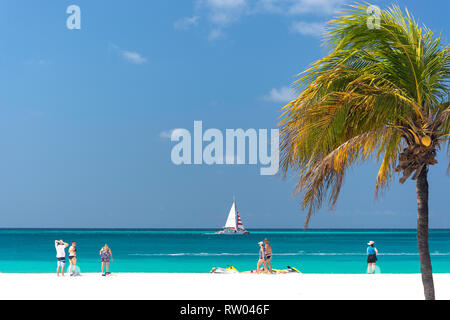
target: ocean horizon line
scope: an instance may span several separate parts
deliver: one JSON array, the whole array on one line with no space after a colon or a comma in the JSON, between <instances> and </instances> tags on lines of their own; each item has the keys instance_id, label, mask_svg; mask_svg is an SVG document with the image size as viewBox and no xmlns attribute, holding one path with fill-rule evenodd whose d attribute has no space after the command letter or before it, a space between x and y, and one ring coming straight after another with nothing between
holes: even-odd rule
<instances>
[{"instance_id":1,"label":"ocean horizon line","mask_svg":"<svg viewBox=\"0 0 450 320\"><path fill-rule=\"evenodd\" d=\"M192 228L179 228L175 227L155 228L103 228L91 227L83 228L85 227L75 228L64 228L66 227L58 228L54 227L50 228L40 227L0 227L0 231L5 230L50 230L73 231L85 230L118 231L188 231L201 231L222 230L221 227L210 228L206 227ZM418 229L414 228L309 228L305 230L304 228L247 228L248 231L306 231L304 232L313 231L386 231L393 230L414 231ZM450 228L431 228L428 230L450 230Z\"/></svg>"}]
</instances>

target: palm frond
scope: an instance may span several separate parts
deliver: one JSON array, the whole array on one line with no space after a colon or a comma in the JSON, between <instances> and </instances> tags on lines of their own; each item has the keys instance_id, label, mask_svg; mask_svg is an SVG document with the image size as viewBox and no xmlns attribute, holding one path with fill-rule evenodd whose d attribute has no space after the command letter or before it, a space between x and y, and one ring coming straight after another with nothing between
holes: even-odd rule
<instances>
[{"instance_id":1,"label":"palm frond","mask_svg":"<svg viewBox=\"0 0 450 320\"><path fill-rule=\"evenodd\" d=\"M395 171L399 169L396 165L402 152L410 146L420 146L429 159L427 163L434 164L432 148L438 148L443 141L449 143L448 84L450 77L450 47L443 47L441 37L435 37L432 31L424 27L420 27L407 10L404 14L397 5L381 12L380 29L367 29L367 5L358 4L351 7L340 16L329 22L330 28L325 40L330 50L328 55L314 63L311 67L301 74L294 84L299 93L298 98L283 107L280 123L281 133L281 167L285 176L290 169L298 172L298 183L295 190L296 195L302 194L302 207L309 210L304 225L308 225L311 215L321 207L324 200L328 200L331 209L335 206L344 180L346 169L372 157L381 162L376 182L376 193L388 186ZM414 164L413 168L420 168L420 164Z\"/></svg>"}]
</instances>

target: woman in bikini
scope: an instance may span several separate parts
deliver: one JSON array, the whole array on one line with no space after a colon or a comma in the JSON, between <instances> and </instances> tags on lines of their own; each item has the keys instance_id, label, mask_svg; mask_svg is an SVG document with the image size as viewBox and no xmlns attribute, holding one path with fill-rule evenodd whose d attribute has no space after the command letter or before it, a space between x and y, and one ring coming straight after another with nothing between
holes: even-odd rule
<instances>
[{"instance_id":1,"label":"woman in bikini","mask_svg":"<svg viewBox=\"0 0 450 320\"><path fill-rule=\"evenodd\" d=\"M77 257L76 250L77 252L76 246L76 242L72 240L72 244L69 249L69 263L70 261L69 272L72 277L75 273L76 266L77 262Z\"/></svg>"},{"instance_id":2,"label":"woman in bikini","mask_svg":"<svg viewBox=\"0 0 450 320\"><path fill-rule=\"evenodd\" d=\"M261 272L260 267L262 263L264 267L264 272L267 273L266 256L266 251L263 242L259 242L260 249L259 254L259 259L257 264L257 268L256 272L259 274Z\"/></svg>"},{"instance_id":3,"label":"woman in bikini","mask_svg":"<svg viewBox=\"0 0 450 320\"><path fill-rule=\"evenodd\" d=\"M102 266L102 275L105 276L110 274L109 271L109 263L111 258L111 262L113 261L112 252L108 245L106 243L105 245L100 251L101 260ZM106 272L104 272L105 266L106 263Z\"/></svg>"}]
</instances>

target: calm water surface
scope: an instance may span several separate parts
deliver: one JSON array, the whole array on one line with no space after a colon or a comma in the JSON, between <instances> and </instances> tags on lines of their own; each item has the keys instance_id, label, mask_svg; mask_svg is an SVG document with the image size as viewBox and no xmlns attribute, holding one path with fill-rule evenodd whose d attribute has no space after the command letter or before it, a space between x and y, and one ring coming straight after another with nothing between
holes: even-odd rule
<instances>
[{"instance_id":1,"label":"calm water surface","mask_svg":"<svg viewBox=\"0 0 450 320\"><path fill-rule=\"evenodd\" d=\"M212 267L232 265L241 271L255 269L258 256L258 242L268 236L273 248L273 267L282 269L288 265L298 267L303 273L363 273L366 269L366 245L369 240L374 240L380 253L378 264L380 273L420 273L415 230L314 230L310 231L278 230L250 230L251 234L243 236L215 235L216 230L11 230L0 230L0 272L8 273L45 272L54 272L56 264L54 240L59 239L69 242L73 240L77 241L79 265L82 272L99 272L100 266L99 249L107 242L111 248L115 259L110 268L112 272L209 272ZM430 235L430 247L434 273L450 273L450 230L431 230Z\"/></svg>"}]
</instances>

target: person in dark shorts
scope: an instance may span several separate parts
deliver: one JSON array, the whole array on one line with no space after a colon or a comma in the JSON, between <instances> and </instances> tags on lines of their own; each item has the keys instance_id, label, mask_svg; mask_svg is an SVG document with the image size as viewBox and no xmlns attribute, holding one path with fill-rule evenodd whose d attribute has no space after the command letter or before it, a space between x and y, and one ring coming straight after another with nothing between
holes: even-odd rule
<instances>
[{"instance_id":1,"label":"person in dark shorts","mask_svg":"<svg viewBox=\"0 0 450 320\"><path fill-rule=\"evenodd\" d=\"M65 250L69 245L62 240L55 240L55 244L57 263L57 275L59 278L60 270L61 269L62 276L64 276L65 264Z\"/></svg>"},{"instance_id":2,"label":"person in dark shorts","mask_svg":"<svg viewBox=\"0 0 450 320\"><path fill-rule=\"evenodd\" d=\"M109 271L109 264L110 260L113 261L112 252L108 245L106 243L105 245L100 251L101 260L102 266L102 275L105 276L110 274ZM106 273L105 270L105 263L106 265Z\"/></svg>"},{"instance_id":3,"label":"person in dark shorts","mask_svg":"<svg viewBox=\"0 0 450 320\"><path fill-rule=\"evenodd\" d=\"M374 274L375 272L375 266L377 259L378 251L374 245L375 243L374 241L370 241L368 244L367 253L368 257L367 260L368 266L367 273L370 274L370 273Z\"/></svg>"},{"instance_id":4,"label":"person in dark shorts","mask_svg":"<svg viewBox=\"0 0 450 320\"><path fill-rule=\"evenodd\" d=\"M272 260L272 248L267 237L264 241L266 253L266 261L269 271L269 273L272 273L271 258Z\"/></svg>"}]
</instances>

